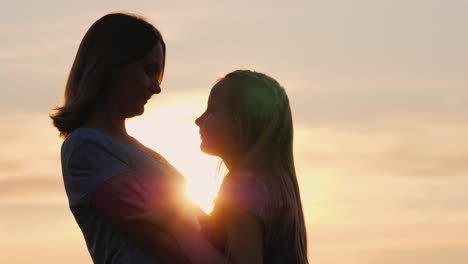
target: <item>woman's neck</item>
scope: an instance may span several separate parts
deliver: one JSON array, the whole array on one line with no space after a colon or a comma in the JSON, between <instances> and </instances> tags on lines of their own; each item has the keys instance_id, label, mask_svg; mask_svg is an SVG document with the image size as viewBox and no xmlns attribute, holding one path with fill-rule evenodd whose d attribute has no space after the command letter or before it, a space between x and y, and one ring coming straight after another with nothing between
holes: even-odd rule
<instances>
[{"instance_id":1,"label":"woman's neck","mask_svg":"<svg viewBox=\"0 0 468 264\"><path fill-rule=\"evenodd\" d=\"M115 108L107 107L98 107L91 115L89 119L84 123L84 126L98 130L117 138L124 140L128 140L129 136L127 133L125 125L125 119Z\"/></svg>"}]
</instances>

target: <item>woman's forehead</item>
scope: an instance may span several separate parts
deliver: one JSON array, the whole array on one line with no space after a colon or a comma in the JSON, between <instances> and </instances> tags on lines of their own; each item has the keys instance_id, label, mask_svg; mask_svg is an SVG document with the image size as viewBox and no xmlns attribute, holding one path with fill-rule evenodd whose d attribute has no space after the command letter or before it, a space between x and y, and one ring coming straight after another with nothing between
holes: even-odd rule
<instances>
[{"instance_id":1,"label":"woman's forehead","mask_svg":"<svg viewBox=\"0 0 468 264\"><path fill-rule=\"evenodd\" d=\"M160 64L159 66L163 66L161 65L163 62L163 58L164 56L162 46L160 42L158 42L146 55L143 59L149 63L153 63Z\"/></svg>"}]
</instances>

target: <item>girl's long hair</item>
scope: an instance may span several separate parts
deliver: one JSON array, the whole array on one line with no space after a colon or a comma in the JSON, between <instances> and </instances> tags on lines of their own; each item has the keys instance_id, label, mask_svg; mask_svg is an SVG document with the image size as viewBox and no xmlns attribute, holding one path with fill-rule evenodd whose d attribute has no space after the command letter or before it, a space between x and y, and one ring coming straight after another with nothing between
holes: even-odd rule
<instances>
[{"instance_id":1,"label":"girl's long hair","mask_svg":"<svg viewBox=\"0 0 468 264\"><path fill-rule=\"evenodd\" d=\"M163 77L165 60L165 44L159 31L142 17L134 14L126 13L110 13L97 20L87 31L81 42L66 82L63 105L54 109L55 113L51 114L54 126L58 129L61 137L66 137L77 128L83 125L97 106L108 92L112 71L144 57L157 43L161 43L163 50L163 67L159 79L160 83Z\"/></svg>"},{"instance_id":2,"label":"girl's long hair","mask_svg":"<svg viewBox=\"0 0 468 264\"><path fill-rule=\"evenodd\" d=\"M238 142L234 143L236 148L233 152L238 153L234 166L231 170L258 170L264 173L259 173L266 185L272 198L274 208L267 217L271 220L271 224L266 226L265 233L265 250L277 250L280 243L284 243L286 238L291 237L293 246L292 250L295 257L295 263L308 263L306 230L298 182L296 175L293 154L293 126L291 110L288 97L283 87L274 79L264 74L247 70L238 70L228 74L220 80L230 82L229 109L232 114L232 118L237 129Z\"/></svg>"}]
</instances>

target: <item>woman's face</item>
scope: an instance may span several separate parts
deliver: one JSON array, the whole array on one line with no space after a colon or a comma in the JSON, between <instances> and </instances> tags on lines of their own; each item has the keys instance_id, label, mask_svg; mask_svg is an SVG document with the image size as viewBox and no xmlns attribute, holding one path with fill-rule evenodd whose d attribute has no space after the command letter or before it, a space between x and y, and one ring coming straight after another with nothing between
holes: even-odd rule
<instances>
[{"instance_id":1,"label":"woman's face","mask_svg":"<svg viewBox=\"0 0 468 264\"><path fill-rule=\"evenodd\" d=\"M161 44L158 42L144 57L120 68L113 73L111 85L111 94L110 96L112 103L116 105L121 115L126 118L141 115L144 111L144 106L153 94L157 94L161 92L159 81L159 77L163 66L163 60L164 56Z\"/></svg>"},{"instance_id":2,"label":"woman's face","mask_svg":"<svg viewBox=\"0 0 468 264\"><path fill-rule=\"evenodd\" d=\"M219 81L212 89L209 96L207 109L195 122L199 129L201 140L200 148L204 152L211 155L218 156L226 161L232 153L236 136L234 123L228 108L229 90L231 84L227 81Z\"/></svg>"}]
</instances>

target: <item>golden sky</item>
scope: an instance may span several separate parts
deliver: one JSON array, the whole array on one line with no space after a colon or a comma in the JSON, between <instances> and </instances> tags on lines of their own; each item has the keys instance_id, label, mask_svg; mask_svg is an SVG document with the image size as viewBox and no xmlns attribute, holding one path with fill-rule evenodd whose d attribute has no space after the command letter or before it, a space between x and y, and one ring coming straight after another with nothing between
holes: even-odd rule
<instances>
[{"instance_id":1,"label":"golden sky","mask_svg":"<svg viewBox=\"0 0 468 264\"><path fill-rule=\"evenodd\" d=\"M117 10L133 10L145 15L161 30L168 47L166 73L161 94L151 100L144 115L128 122L128 130L144 143L165 155L188 178L190 195L199 203L207 204L216 191L215 173L217 160L198 151L198 131L193 121L204 109L210 88L216 80L234 69L246 68L264 72L274 77L286 88L291 100L295 124L295 156L308 228L311 262L320 264L353 263L388 264L463 264L468 262L468 65L468 1L414 0L374 1L367 0L283 1L75 1L41 1L11 1L4 3L0 15L0 77L2 81L0 101L0 219L0 263L91 263L83 238L68 208L61 175L59 155L61 141L47 116L51 108L60 102L66 77L81 39L90 25L103 14Z\"/></svg>"}]
</instances>

